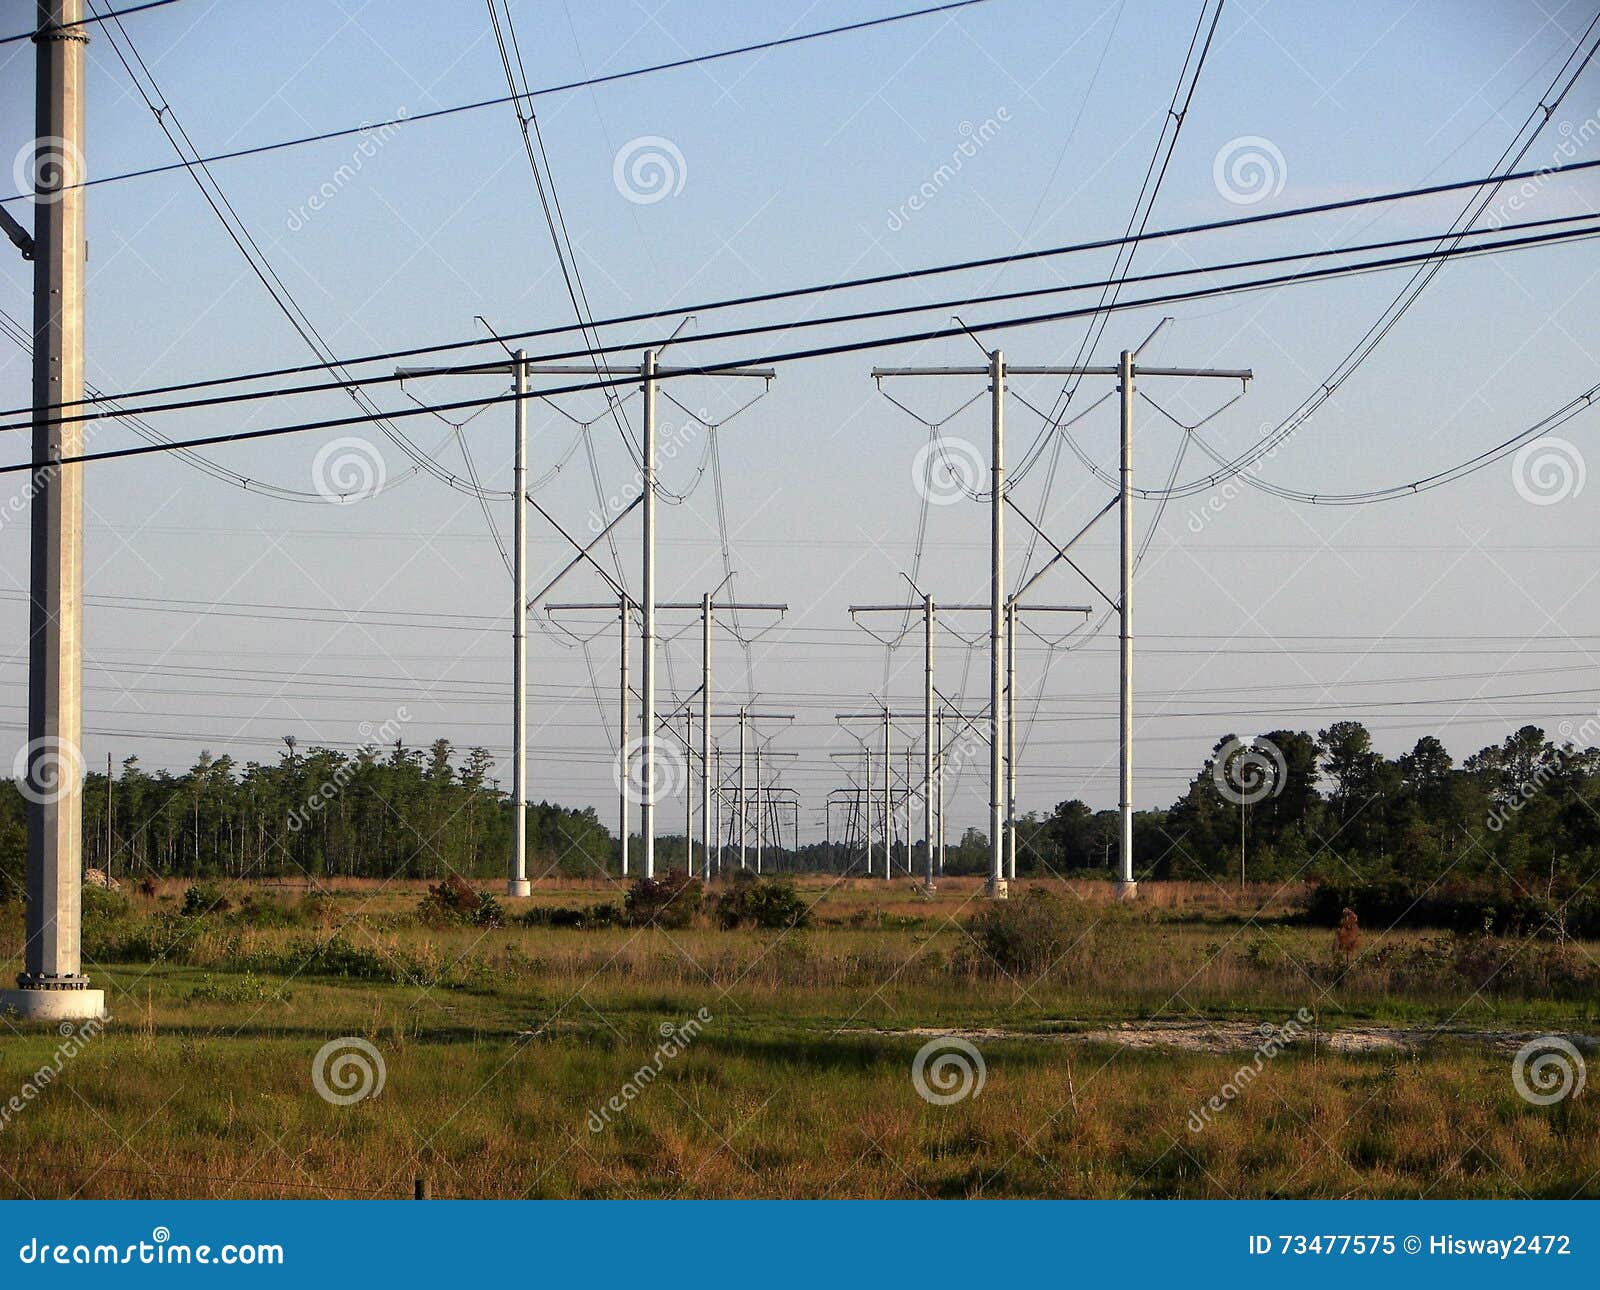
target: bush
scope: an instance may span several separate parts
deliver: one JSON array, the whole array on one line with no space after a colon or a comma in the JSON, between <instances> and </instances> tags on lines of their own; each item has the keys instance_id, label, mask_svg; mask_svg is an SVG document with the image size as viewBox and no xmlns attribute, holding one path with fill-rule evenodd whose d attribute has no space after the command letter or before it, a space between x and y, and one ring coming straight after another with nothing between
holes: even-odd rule
<instances>
[{"instance_id":1,"label":"bush","mask_svg":"<svg viewBox=\"0 0 1600 1290\"><path fill-rule=\"evenodd\" d=\"M756 879L752 881L739 881L716 901L716 914L719 924L725 929L747 926L769 929L792 929L806 926L810 917L810 909L791 881L779 879Z\"/></svg>"},{"instance_id":2,"label":"bush","mask_svg":"<svg viewBox=\"0 0 1600 1290\"><path fill-rule=\"evenodd\" d=\"M479 893L458 876L451 875L438 884L429 887L428 894L419 902L418 913L424 923L436 927L464 926L499 927L505 922L504 912L497 899L489 893Z\"/></svg>"},{"instance_id":3,"label":"bush","mask_svg":"<svg viewBox=\"0 0 1600 1290\"><path fill-rule=\"evenodd\" d=\"M669 872L658 878L639 878L630 889L625 902L627 922L633 926L650 925L667 928L682 928L688 926L700 909L704 898L704 886L700 880L681 872Z\"/></svg>"},{"instance_id":4,"label":"bush","mask_svg":"<svg viewBox=\"0 0 1600 1290\"><path fill-rule=\"evenodd\" d=\"M984 961L979 965L998 969L1008 974L1033 974L1045 970L1057 961L1072 943L1072 930L1062 903L1054 894L1042 889L1031 889L1019 899L990 903L967 925L966 931Z\"/></svg>"},{"instance_id":5,"label":"bush","mask_svg":"<svg viewBox=\"0 0 1600 1290\"><path fill-rule=\"evenodd\" d=\"M111 922L128 916L131 912L131 902L128 897L120 892L86 883L82 889L82 919L85 924L92 922Z\"/></svg>"},{"instance_id":6,"label":"bush","mask_svg":"<svg viewBox=\"0 0 1600 1290\"><path fill-rule=\"evenodd\" d=\"M198 917L210 914L224 914L232 908L232 902L220 889L209 883L193 883L186 889L180 912L183 917Z\"/></svg>"},{"instance_id":7,"label":"bush","mask_svg":"<svg viewBox=\"0 0 1600 1290\"><path fill-rule=\"evenodd\" d=\"M623 910L615 904L603 903L586 908L553 906L549 907L532 907L517 917L517 921L524 926L590 930L618 926L623 922Z\"/></svg>"}]
</instances>

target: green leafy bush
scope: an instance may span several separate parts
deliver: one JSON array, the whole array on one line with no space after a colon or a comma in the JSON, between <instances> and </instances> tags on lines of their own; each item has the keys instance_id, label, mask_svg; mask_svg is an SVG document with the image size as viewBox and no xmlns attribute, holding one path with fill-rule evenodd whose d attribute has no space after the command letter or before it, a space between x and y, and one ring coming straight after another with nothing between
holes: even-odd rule
<instances>
[{"instance_id":1,"label":"green leafy bush","mask_svg":"<svg viewBox=\"0 0 1600 1290\"><path fill-rule=\"evenodd\" d=\"M424 923L434 927L464 926L499 927L505 922L504 910L492 894L478 892L458 876L451 875L438 884L430 886L427 894L418 904L418 915Z\"/></svg>"},{"instance_id":2,"label":"green leafy bush","mask_svg":"<svg viewBox=\"0 0 1600 1290\"><path fill-rule=\"evenodd\" d=\"M620 926L624 920L624 912L619 906L609 903L600 903L586 908L557 906L533 907L518 916L517 921L524 926L590 930Z\"/></svg>"},{"instance_id":3,"label":"green leafy bush","mask_svg":"<svg viewBox=\"0 0 1600 1290\"><path fill-rule=\"evenodd\" d=\"M209 883L193 883L185 891L180 913L185 917L197 917L213 914L225 914L232 908L232 902L219 888Z\"/></svg>"},{"instance_id":4,"label":"green leafy bush","mask_svg":"<svg viewBox=\"0 0 1600 1290\"><path fill-rule=\"evenodd\" d=\"M630 889L625 901L627 922L634 926L651 925L666 928L682 928L688 926L700 910L704 899L704 885L700 880L681 872L669 872L658 878L639 878Z\"/></svg>"},{"instance_id":5,"label":"green leafy bush","mask_svg":"<svg viewBox=\"0 0 1600 1290\"><path fill-rule=\"evenodd\" d=\"M792 929L806 926L810 918L810 908L790 880L757 878L749 881L737 881L731 889L718 898L716 905L716 919L725 930L743 926L770 929Z\"/></svg>"},{"instance_id":6,"label":"green leafy bush","mask_svg":"<svg viewBox=\"0 0 1600 1290\"><path fill-rule=\"evenodd\" d=\"M1062 901L1047 890L1034 888L1014 900L990 902L967 924L966 931L980 958L977 966L1014 975L1033 974L1043 971L1059 960L1073 942L1073 930Z\"/></svg>"}]
</instances>

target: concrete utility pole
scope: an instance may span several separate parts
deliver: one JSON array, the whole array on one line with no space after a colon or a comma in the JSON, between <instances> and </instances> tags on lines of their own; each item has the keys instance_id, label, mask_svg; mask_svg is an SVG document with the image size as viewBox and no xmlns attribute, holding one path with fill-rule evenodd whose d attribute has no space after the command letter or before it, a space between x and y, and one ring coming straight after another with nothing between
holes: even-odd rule
<instances>
[{"instance_id":1,"label":"concrete utility pole","mask_svg":"<svg viewBox=\"0 0 1600 1290\"><path fill-rule=\"evenodd\" d=\"M28 736L23 784L27 821L25 955L16 990L0 991L0 1005L28 1018L63 1020L98 1018L104 1014L104 996L81 971L82 818L82 464L57 464L83 452L82 422L61 420L78 413L83 397L85 202L83 151L85 31L81 0L38 0L36 45L36 120L34 148L34 232L30 247L34 270L33 379Z\"/></svg>"},{"instance_id":2,"label":"concrete utility pole","mask_svg":"<svg viewBox=\"0 0 1600 1290\"><path fill-rule=\"evenodd\" d=\"M639 366L539 364L526 367L530 374L588 377L600 380L638 375L642 385L643 421L641 477L642 505L641 598L640 602L642 650L640 696L641 720L640 754L644 769L641 788L640 819L644 877L654 877L654 799L656 794L655 673L657 603L655 599L655 502L657 470L656 435L656 392L660 378L696 374L696 369L660 367L655 350L646 350ZM719 377L760 379L769 383L777 377L773 369L731 368L712 374Z\"/></svg>"},{"instance_id":3,"label":"concrete utility pole","mask_svg":"<svg viewBox=\"0 0 1600 1290\"><path fill-rule=\"evenodd\" d=\"M1001 722L1006 630L1006 597L1004 591L1004 507L1010 504L1037 533L1043 531L1006 496L1004 465L1004 389L1007 376L1116 377L1121 386L1121 455L1118 505L1121 512L1121 590L1116 606L1121 621L1120 762L1121 868L1117 894L1126 899L1137 894L1132 865L1132 547L1132 409L1135 379L1140 376L1231 379L1247 383L1254 375L1249 369L1229 370L1138 366L1136 350L1123 352L1117 366L1008 366L998 348L984 367L873 368L871 375L875 381L898 377L988 377L990 382L992 446L991 451L990 723L990 895L1001 899L1007 895L1001 828L1006 799ZM1071 562L1064 549L1051 542L1059 558ZM1016 595L1037 580L1037 574Z\"/></svg>"},{"instance_id":4,"label":"concrete utility pole","mask_svg":"<svg viewBox=\"0 0 1600 1290\"><path fill-rule=\"evenodd\" d=\"M508 364L476 366L465 370L444 367L402 368L395 373L402 378L443 375L511 374L515 386L513 488L514 511L512 572L513 589L512 816L512 847L508 865L507 894L526 897L531 891L526 860L527 772L527 613L529 600L526 580L527 560L526 489L528 381L532 368L523 350L518 349ZM580 558L585 558L588 552L579 546Z\"/></svg>"},{"instance_id":5,"label":"concrete utility pole","mask_svg":"<svg viewBox=\"0 0 1600 1290\"><path fill-rule=\"evenodd\" d=\"M527 368L525 351L519 349L514 356L515 382L514 534L513 717L513 847L507 888L509 896L527 896L531 894L526 861L527 767L526 655L527 651L526 520L525 512L527 432Z\"/></svg>"},{"instance_id":6,"label":"concrete utility pole","mask_svg":"<svg viewBox=\"0 0 1600 1290\"><path fill-rule=\"evenodd\" d=\"M630 868L629 857L630 846L629 773L631 769L630 728L631 697L629 675L629 663L630 609L632 602L626 594L619 596L619 753L619 810L620 872L623 877L628 877Z\"/></svg>"},{"instance_id":7,"label":"concrete utility pole","mask_svg":"<svg viewBox=\"0 0 1600 1290\"><path fill-rule=\"evenodd\" d=\"M716 611L774 612L781 616L789 610L786 604L712 600L715 593L710 593L693 602L656 602L656 612L696 611L702 616L702 670L701 791L703 799L702 850L708 855L704 872L709 880L710 788L707 773L712 714L711 634ZM622 632L619 650L621 670L619 728L619 811L624 876L628 873L628 827L630 787L629 709L632 696L629 689L628 666L629 611L639 605L624 593L619 593ZM595 612L611 608L606 602L561 602L546 605L547 613ZM690 775L684 790L691 800L694 792L692 773L693 744L684 747ZM691 836L687 840L689 872L693 872ZM647 796L655 796L653 783Z\"/></svg>"},{"instance_id":8,"label":"concrete utility pole","mask_svg":"<svg viewBox=\"0 0 1600 1290\"><path fill-rule=\"evenodd\" d=\"M935 714L937 754L935 781L935 795L937 842L937 875L943 877L945 870L944 769L944 735L943 731L944 711L942 707Z\"/></svg>"}]
</instances>

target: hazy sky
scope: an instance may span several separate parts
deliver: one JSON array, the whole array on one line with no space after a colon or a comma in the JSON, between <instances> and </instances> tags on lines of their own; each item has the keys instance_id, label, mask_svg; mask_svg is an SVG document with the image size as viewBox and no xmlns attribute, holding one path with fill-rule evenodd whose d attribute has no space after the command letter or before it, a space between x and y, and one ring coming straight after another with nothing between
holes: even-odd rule
<instances>
[{"instance_id":1,"label":"hazy sky","mask_svg":"<svg viewBox=\"0 0 1600 1290\"><path fill-rule=\"evenodd\" d=\"M1199 12L1199 3L995 1L956 13L537 100L539 123L594 315L619 314L1121 233L1156 144ZM405 709L404 738L489 745L507 783L510 584L478 500L422 474L376 429L359 427L211 451L228 471L313 493L319 449L353 434L370 441L393 488L351 505L274 500L219 481L167 454L89 468L86 753L180 768L202 749L272 759L282 737L354 747ZM1435 732L1459 758L1524 722L1580 724L1598 705L1594 488L1543 497L1506 460L1454 486L1377 506L1318 508L1234 488L1138 509L1139 532L1159 519L1137 579L1139 804L1170 802L1219 736L1360 717L1390 755ZM1594 17L1594 3L1228 4L1153 215L1154 228L1488 174ZM880 699L920 704L922 647L915 630L892 655L849 621L849 603L903 598L925 512L912 469L929 431L874 390L872 365L982 362L965 338L784 366L768 396L719 431L720 492L737 595L792 608L747 654L719 633L717 700L800 714L773 742L803 799L802 834L820 837L823 796L846 781L829 757L859 746L832 718ZM572 321L513 110L503 106L216 165L214 175L304 312L342 356L473 335L479 313L504 332ZM1423 477L1502 441L1595 383L1595 250L1585 243L1449 265L1355 376L1260 471L1262 479L1328 494ZM204 154L497 96L506 84L483 3L183 3L128 18L128 31L178 118ZM101 389L120 390L310 359L187 175L180 170L91 188L88 373ZM1251 391L1197 433L1218 454L1238 454L1325 380L1405 282L1388 274L1115 315L1095 355L1106 363L1173 313L1146 360L1255 369ZM539 87L895 12L888 3L511 3L529 80ZM1116 637L1105 622L1071 649L1027 636L1018 652L1027 728L1020 809L1115 804ZM589 644L537 631L532 643L532 795L614 812L616 629L592 614L569 623ZM540 503L577 532L606 498L630 496L635 470L619 431L592 393L534 407L531 462ZM659 595L690 601L725 576L705 433L662 399L663 487L688 500L660 507ZM1443 230L1463 204L1460 196L1144 247L1134 272ZM102 32L89 44L88 167L99 176L171 162L175 156ZM1096 278L1112 263L1101 254L697 318L684 331ZM962 501L927 507L917 580L946 604L987 596L987 508ZM27 523L13 505L0 523L0 602L10 627L0 717L11 750L24 741ZM1048 448L1015 495L1064 541L1109 495L1070 447ZM351 413L347 397L328 395L153 417L161 432L181 437ZM1528 154L1528 165L1600 157L1600 68L1592 65ZM943 427L988 456L983 380L897 382L901 401ZM1211 462L1173 421L1141 402L1135 455L1141 484L1206 475ZM944 312L673 351L666 362L733 358L946 323ZM1084 336L1081 322L984 335L980 322L1052 304L965 309L963 318L1015 363L1070 362ZM939 639L939 686L976 712L987 699L981 615L961 615ZM460 430L487 488L510 489L511 413L500 404ZM0 45L0 99L13 150L32 137L32 47ZM663 616L662 707L698 683L699 632L683 614ZM1176 419L1192 424L1237 392L1218 381L1151 381L1141 387ZM1024 460L1060 381L1018 379L1007 416L1013 460ZM696 380L671 386L675 399L715 421L756 392L747 382ZM644 138L674 169L660 200L629 200L627 162ZM1115 399L1074 426L1076 442L1102 471L1116 467ZM1600 184L1566 179L1541 188L1520 219L1593 208ZM399 423L452 474L467 474L454 428L429 416ZM1083 540L1084 572L1115 589L1115 515ZM1227 160L1243 148L1268 158L1268 193L1229 191ZM531 516L534 588L566 562L565 543ZM32 287L26 264L5 256L0 308L26 321ZM951 829L982 822L982 756L951 801ZM26 404L29 365L13 346L0 354L0 399ZM1040 601L1104 603L1065 568L1034 588ZM1593 451L1593 412L1557 430L1574 472ZM412 385L419 399L501 392L496 378ZM639 587L638 522L617 530L628 585ZM599 577L580 571L558 593L582 601L606 594ZM28 27L31 4L5 0L5 34ZM1014 522L1009 563L1014 587L1029 544ZM105 425L94 447L137 443L126 427ZM508 541L511 503L496 499L488 517ZM387 409L412 406L391 386L372 395ZM1113 388L1086 380L1079 411ZM642 340L656 329L617 328L608 340ZM682 829L679 798L661 827Z\"/></svg>"}]
</instances>

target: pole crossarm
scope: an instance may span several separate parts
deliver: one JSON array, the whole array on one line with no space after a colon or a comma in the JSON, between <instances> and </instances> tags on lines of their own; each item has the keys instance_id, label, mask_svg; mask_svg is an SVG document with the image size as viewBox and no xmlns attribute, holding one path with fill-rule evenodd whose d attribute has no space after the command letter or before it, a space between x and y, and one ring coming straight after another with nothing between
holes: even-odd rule
<instances>
[{"instance_id":1,"label":"pole crossarm","mask_svg":"<svg viewBox=\"0 0 1600 1290\"><path fill-rule=\"evenodd\" d=\"M872 368L871 375L874 380L899 377L974 377L991 375L989 365L890 368ZM1220 378L1247 382L1253 379L1253 369L1182 368L1135 365L1134 376L1194 378ZM1118 365L1040 366L1008 364L1005 369L1007 376L1107 376L1116 377L1121 373Z\"/></svg>"}]
</instances>

